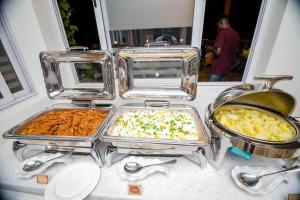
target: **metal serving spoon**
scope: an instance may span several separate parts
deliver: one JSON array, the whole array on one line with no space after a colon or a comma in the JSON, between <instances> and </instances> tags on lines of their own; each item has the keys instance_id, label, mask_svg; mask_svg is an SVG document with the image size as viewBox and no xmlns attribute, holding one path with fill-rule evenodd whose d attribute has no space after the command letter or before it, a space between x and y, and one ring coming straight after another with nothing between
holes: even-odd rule
<instances>
[{"instance_id":1,"label":"metal serving spoon","mask_svg":"<svg viewBox=\"0 0 300 200\"><path fill-rule=\"evenodd\" d=\"M39 168L46 163L54 160L57 159L71 155L74 151L74 150L71 151L66 154L63 154L59 156L55 157L45 161L35 160L30 161L24 165L22 169L27 172L29 172L35 170Z\"/></svg>"},{"instance_id":2,"label":"metal serving spoon","mask_svg":"<svg viewBox=\"0 0 300 200\"><path fill-rule=\"evenodd\" d=\"M127 173L131 173L131 174L139 172L140 170L146 167L154 166L157 165L172 164L177 162L177 160L175 159L173 160L172 160L165 162L158 163L146 165L142 165L138 163L134 162L129 162L124 165L124 169Z\"/></svg>"},{"instance_id":3,"label":"metal serving spoon","mask_svg":"<svg viewBox=\"0 0 300 200\"><path fill-rule=\"evenodd\" d=\"M300 171L300 167L299 166L295 166L293 167L279 171L262 175L258 176L251 174L245 173L241 173L237 174L237 177L240 182L245 185L250 187L254 186L259 182L260 178L267 176L281 173L290 172L295 172Z\"/></svg>"}]
</instances>

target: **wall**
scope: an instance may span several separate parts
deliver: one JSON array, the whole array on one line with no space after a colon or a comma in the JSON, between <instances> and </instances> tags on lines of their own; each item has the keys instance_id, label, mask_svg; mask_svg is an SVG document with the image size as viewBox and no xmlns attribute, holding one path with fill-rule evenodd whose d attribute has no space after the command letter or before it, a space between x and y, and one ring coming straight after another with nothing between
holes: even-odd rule
<instances>
[{"instance_id":1,"label":"wall","mask_svg":"<svg viewBox=\"0 0 300 200\"><path fill-rule=\"evenodd\" d=\"M32 80L37 95L24 100L13 105L5 108L0 111L0 127L10 127L15 123L13 119L20 115L28 116L31 112L24 112L24 108L32 108L36 106L38 107L40 101L46 98L46 94L39 58L39 54L41 51L46 49L43 36L42 36L33 7L30 0L26 0L22 1L14 0L5 0L0 2L1 9L4 11L4 16L7 20L17 47L21 53L22 59Z\"/></svg>"},{"instance_id":2,"label":"wall","mask_svg":"<svg viewBox=\"0 0 300 200\"><path fill-rule=\"evenodd\" d=\"M260 14L257 21L261 21L260 27L256 27L256 29L259 29L259 38L255 35L252 42L251 51L249 56L247 65L251 64L247 68L247 76L245 80L247 82L253 82L253 77L257 75L262 75L266 73L266 66L267 66L272 53L273 48L277 37L278 32L280 28L282 19L285 12L290 12L286 10L286 5L289 0L269 0L266 4L263 17L260 12Z\"/></svg>"},{"instance_id":3,"label":"wall","mask_svg":"<svg viewBox=\"0 0 300 200\"><path fill-rule=\"evenodd\" d=\"M36 13L38 25L45 43L46 47L47 50L50 51L65 50L65 46L63 40L63 36L60 34L56 34L60 32L60 28L58 23L57 22L54 6L51 0L42 1L38 0L32 0L32 3L35 14Z\"/></svg>"},{"instance_id":4,"label":"wall","mask_svg":"<svg viewBox=\"0 0 300 200\"><path fill-rule=\"evenodd\" d=\"M277 84L277 87L286 91L294 95L297 99L297 106L295 112L292 114L295 116L300 116L300 89L299 91L300 83L300 21L299 23L300 15L300 0L289 0L287 4L286 11L282 19L280 29L279 29L272 53L266 69L266 74L289 74L294 76L293 81L284 81Z\"/></svg>"}]
</instances>

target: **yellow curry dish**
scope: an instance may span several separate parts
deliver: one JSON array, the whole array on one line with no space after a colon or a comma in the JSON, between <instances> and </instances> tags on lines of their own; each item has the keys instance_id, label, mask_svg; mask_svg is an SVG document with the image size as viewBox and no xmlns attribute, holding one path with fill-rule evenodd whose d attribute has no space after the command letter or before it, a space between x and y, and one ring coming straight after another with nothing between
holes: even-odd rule
<instances>
[{"instance_id":1,"label":"yellow curry dish","mask_svg":"<svg viewBox=\"0 0 300 200\"><path fill-rule=\"evenodd\" d=\"M248 137L266 141L279 142L288 141L292 139L296 136L296 130L289 122L278 116L269 112L253 108L242 106L235 106L227 105L229 106L224 106L216 110L214 114L215 119L222 125L232 131L239 133Z\"/></svg>"}]
</instances>

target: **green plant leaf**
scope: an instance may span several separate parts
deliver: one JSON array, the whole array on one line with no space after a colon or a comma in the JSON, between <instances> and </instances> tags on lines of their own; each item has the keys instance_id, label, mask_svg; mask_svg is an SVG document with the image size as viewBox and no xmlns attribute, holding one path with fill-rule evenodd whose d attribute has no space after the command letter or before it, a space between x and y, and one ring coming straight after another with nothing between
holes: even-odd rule
<instances>
[{"instance_id":1,"label":"green plant leaf","mask_svg":"<svg viewBox=\"0 0 300 200\"><path fill-rule=\"evenodd\" d=\"M74 9L71 9L70 5L68 1L69 0L59 0L58 4L59 6L60 11L62 20L66 34L68 41L69 45L72 46L76 45L76 41L74 37L75 36L75 32L78 31L78 27L74 25L70 24L71 23L70 18L72 15L72 11L73 13Z\"/></svg>"},{"instance_id":2,"label":"green plant leaf","mask_svg":"<svg viewBox=\"0 0 300 200\"><path fill-rule=\"evenodd\" d=\"M61 5L61 9L62 8L66 11L68 11L70 8L70 4L66 1L62 1Z\"/></svg>"},{"instance_id":3,"label":"green plant leaf","mask_svg":"<svg viewBox=\"0 0 300 200\"><path fill-rule=\"evenodd\" d=\"M78 30L77 26L73 25L70 25L70 30L78 31Z\"/></svg>"},{"instance_id":4,"label":"green plant leaf","mask_svg":"<svg viewBox=\"0 0 300 200\"><path fill-rule=\"evenodd\" d=\"M60 9L60 12L61 18L65 18L65 11Z\"/></svg>"}]
</instances>

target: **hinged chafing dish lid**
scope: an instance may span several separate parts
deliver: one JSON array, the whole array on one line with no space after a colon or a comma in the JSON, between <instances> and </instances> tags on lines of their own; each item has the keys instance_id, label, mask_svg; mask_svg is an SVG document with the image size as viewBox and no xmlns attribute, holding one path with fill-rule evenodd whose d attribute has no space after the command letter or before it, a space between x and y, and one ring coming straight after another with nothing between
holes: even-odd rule
<instances>
[{"instance_id":1,"label":"hinged chafing dish lid","mask_svg":"<svg viewBox=\"0 0 300 200\"><path fill-rule=\"evenodd\" d=\"M296 103L295 98L291 95L281 90L273 88L273 85L277 82L281 80L291 80L294 76L284 75L266 75L264 76L255 77L254 80L264 80L266 84L243 84L232 87L227 89L220 94L218 96L215 101L211 105L210 110L211 108L211 114L218 108L227 103L237 103L258 106L279 112L286 115L290 115L293 111L295 107Z\"/></svg>"},{"instance_id":2,"label":"hinged chafing dish lid","mask_svg":"<svg viewBox=\"0 0 300 200\"><path fill-rule=\"evenodd\" d=\"M115 95L114 80L114 72L112 64L112 57L109 51L91 50L87 51L64 51L42 52L40 55L40 59L42 67L44 79L48 96L52 99L61 99L84 100L89 100L114 99ZM83 70L89 69L93 70L102 75L103 79L103 83L92 83L88 84L84 83L76 83L72 77L74 84L70 86L65 86L62 79L70 79L72 76L72 70L69 69L74 68L74 77L77 76L75 70L75 64L79 64Z\"/></svg>"},{"instance_id":3,"label":"hinged chafing dish lid","mask_svg":"<svg viewBox=\"0 0 300 200\"><path fill-rule=\"evenodd\" d=\"M116 64L118 70L119 86L119 93L122 98L136 98L159 99L174 99L193 100L196 96L198 76L199 66L199 58L200 58L198 49L187 47L151 47L147 48L125 48L117 51ZM143 81L149 84L140 84ZM164 80L166 84L161 84Z\"/></svg>"}]
</instances>

